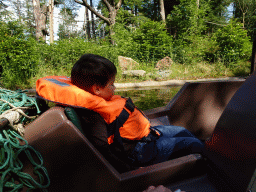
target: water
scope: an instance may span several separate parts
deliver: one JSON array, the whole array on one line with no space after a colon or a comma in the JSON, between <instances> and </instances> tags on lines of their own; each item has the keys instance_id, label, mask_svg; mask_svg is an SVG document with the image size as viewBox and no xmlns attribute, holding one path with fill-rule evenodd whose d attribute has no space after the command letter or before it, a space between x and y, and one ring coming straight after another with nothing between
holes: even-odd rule
<instances>
[{"instance_id":1,"label":"water","mask_svg":"<svg viewBox=\"0 0 256 192\"><path fill-rule=\"evenodd\" d=\"M116 94L126 97L130 97L133 101L135 105L139 108L144 111L145 110L164 106L170 102L170 101L176 94L180 89L182 87L178 86L174 86L176 87L165 87L157 88L146 90L130 90L126 91L118 90L117 89Z\"/></svg>"},{"instance_id":2,"label":"water","mask_svg":"<svg viewBox=\"0 0 256 192\"><path fill-rule=\"evenodd\" d=\"M132 89L130 90L117 90L116 89L115 94L120 95L126 97L130 97L138 108L144 111L145 110L164 106L169 103L171 99L175 96L178 91L180 90L181 86L170 86L168 87L161 87L149 88L145 90ZM35 90L27 90L27 94L30 96L35 96L36 93ZM49 102L49 106L52 107L56 104Z\"/></svg>"}]
</instances>

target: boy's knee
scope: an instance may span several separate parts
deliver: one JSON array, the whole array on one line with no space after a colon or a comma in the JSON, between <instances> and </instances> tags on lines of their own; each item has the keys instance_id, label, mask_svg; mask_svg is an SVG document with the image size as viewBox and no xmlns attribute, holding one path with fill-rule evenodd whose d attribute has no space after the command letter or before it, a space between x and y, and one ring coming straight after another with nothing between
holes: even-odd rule
<instances>
[{"instance_id":1,"label":"boy's knee","mask_svg":"<svg viewBox=\"0 0 256 192\"><path fill-rule=\"evenodd\" d=\"M179 126L155 126L154 128L161 132L163 134L168 137L194 137L194 136L190 131L183 127Z\"/></svg>"}]
</instances>

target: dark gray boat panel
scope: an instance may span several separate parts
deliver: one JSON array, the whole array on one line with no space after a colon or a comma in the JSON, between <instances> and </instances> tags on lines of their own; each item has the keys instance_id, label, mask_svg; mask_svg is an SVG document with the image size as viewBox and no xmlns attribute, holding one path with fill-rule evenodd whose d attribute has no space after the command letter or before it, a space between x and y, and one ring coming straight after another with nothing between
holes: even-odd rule
<instances>
[{"instance_id":1,"label":"dark gray boat panel","mask_svg":"<svg viewBox=\"0 0 256 192\"><path fill-rule=\"evenodd\" d=\"M206 191L224 191L245 192L249 189L254 192L256 188L255 178L256 176L255 170L256 166L256 77L254 73L248 78L246 80L237 91L227 105L217 123L213 133L209 140L206 141L205 148L206 148L204 156L206 158L207 170L204 176L197 178L192 178L188 180L185 180L175 184L166 185L168 188L173 189L178 188L192 192L203 191L202 188L208 186L209 190Z\"/></svg>"},{"instance_id":2,"label":"dark gray boat panel","mask_svg":"<svg viewBox=\"0 0 256 192\"><path fill-rule=\"evenodd\" d=\"M222 113L224 109L234 94L239 88L245 80L235 80L231 81L218 81L191 83L186 83L182 88L170 102L167 106L149 110L145 111L146 115L151 119L152 125L161 124L169 124L184 127L194 133L200 139L204 140L210 137L216 125L218 120Z\"/></svg>"},{"instance_id":3,"label":"dark gray boat panel","mask_svg":"<svg viewBox=\"0 0 256 192\"><path fill-rule=\"evenodd\" d=\"M206 142L206 155L212 166L214 166L216 170L219 170L220 175L234 191L246 191L252 176L256 167L256 78L255 73L247 78L243 85L239 89L232 98L226 107L217 124L213 134L210 140Z\"/></svg>"}]
</instances>

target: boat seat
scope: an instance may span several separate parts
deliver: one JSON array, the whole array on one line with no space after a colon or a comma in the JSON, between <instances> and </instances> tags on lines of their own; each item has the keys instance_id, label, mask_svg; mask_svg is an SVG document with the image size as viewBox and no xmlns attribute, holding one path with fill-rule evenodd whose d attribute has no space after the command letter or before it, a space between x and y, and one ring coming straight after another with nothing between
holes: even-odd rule
<instances>
[{"instance_id":1,"label":"boat seat","mask_svg":"<svg viewBox=\"0 0 256 192\"><path fill-rule=\"evenodd\" d=\"M40 152L44 160L44 165L48 171L49 176L51 180L49 191L116 191L140 191L144 190L151 185L158 185L177 181L181 179L188 178L196 174L203 174L198 167L201 166L202 156L198 154L194 154L182 157L172 160L123 173L119 173L102 155L91 143L86 137L68 118L63 107L55 106L45 112L25 128L25 138L31 146Z\"/></svg>"},{"instance_id":2,"label":"boat seat","mask_svg":"<svg viewBox=\"0 0 256 192\"><path fill-rule=\"evenodd\" d=\"M172 190L179 188L185 191L196 192L201 191L224 192L222 191L237 192L247 192L256 190L256 184L255 180L256 176L256 102L256 71L251 75L250 75L240 87L227 105L217 123L212 135L205 143L205 151L204 155L207 165L206 174L200 177L196 177L173 184L173 182L165 186Z\"/></svg>"},{"instance_id":3,"label":"boat seat","mask_svg":"<svg viewBox=\"0 0 256 192\"><path fill-rule=\"evenodd\" d=\"M218 81L196 82L189 82L185 84L175 96L166 106L152 109L145 111L145 113L151 120L152 126L161 124L164 125L172 125L185 127L187 129L191 132L198 138L202 140L205 140L210 137L213 132L216 125L222 113L227 105L234 94L239 88L245 80L243 79L237 79L239 80Z\"/></svg>"}]
</instances>

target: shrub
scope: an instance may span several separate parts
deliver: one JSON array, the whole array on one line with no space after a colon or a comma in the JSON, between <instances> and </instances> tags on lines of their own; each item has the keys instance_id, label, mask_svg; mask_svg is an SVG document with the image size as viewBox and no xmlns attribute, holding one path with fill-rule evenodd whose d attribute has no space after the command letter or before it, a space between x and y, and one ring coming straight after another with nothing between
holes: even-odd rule
<instances>
[{"instance_id":1,"label":"shrub","mask_svg":"<svg viewBox=\"0 0 256 192\"><path fill-rule=\"evenodd\" d=\"M48 45L46 44L40 44L40 62L39 66L41 70L38 75L37 74L37 78L38 78L46 74L43 70L47 70L47 73L53 75L70 75L71 70L74 64L82 55L86 53L90 53L100 55L107 58L115 63L117 60L117 54L115 50L112 46L102 44L95 42L89 42L84 39L76 38L69 39L63 39L58 41L53 44Z\"/></svg>"},{"instance_id":2,"label":"shrub","mask_svg":"<svg viewBox=\"0 0 256 192\"><path fill-rule=\"evenodd\" d=\"M125 26L121 24L116 24L115 27L116 34L115 35L116 46L120 55L130 57L136 60L146 62L150 62L159 60L166 56L170 56L172 45L172 38L168 35L164 23L152 21L148 19L140 23L137 27Z\"/></svg>"},{"instance_id":3,"label":"shrub","mask_svg":"<svg viewBox=\"0 0 256 192\"><path fill-rule=\"evenodd\" d=\"M0 56L1 76L2 84L7 88L22 88L28 86L28 79L36 73L38 64L39 57L35 40L25 36L24 33L24 28L16 22L7 22L9 23L0 22Z\"/></svg>"},{"instance_id":4,"label":"shrub","mask_svg":"<svg viewBox=\"0 0 256 192\"><path fill-rule=\"evenodd\" d=\"M142 23L141 23L140 27L133 32L133 36L132 36L134 44L134 51L136 51L136 55L138 59L146 61L155 61L161 59L166 56L170 56L171 51L172 47L172 40L171 36L168 35L164 24L160 22L157 22L149 20L149 21Z\"/></svg>"},{"instance_id":5,"label":"shrub","mask_svg":"<svg viewBox=\"0 0 256 192\"><path fill-rule=\"evenodd\" d=\"M215 44L216 49L214 53L215 60L217 59L216 58L220 57L224 63L232 62L237 61L240 59L247 59L250 57L251 49L251 45L249 37L247 35L247 31L244 29L242 29L242 24L235 21L236 20L231 20L229 24L229 25L226 26L218 30L213 36L213 40Z\"/></svg>"}]
</instances>

